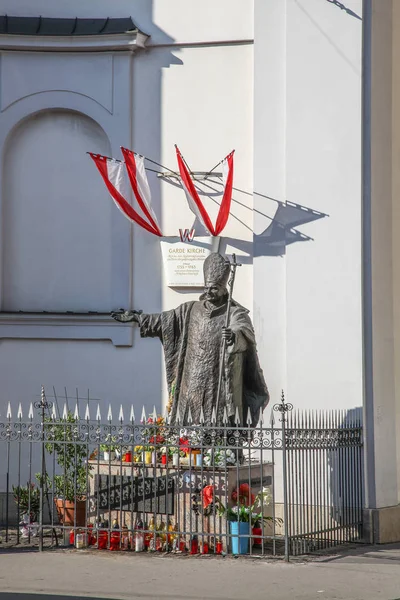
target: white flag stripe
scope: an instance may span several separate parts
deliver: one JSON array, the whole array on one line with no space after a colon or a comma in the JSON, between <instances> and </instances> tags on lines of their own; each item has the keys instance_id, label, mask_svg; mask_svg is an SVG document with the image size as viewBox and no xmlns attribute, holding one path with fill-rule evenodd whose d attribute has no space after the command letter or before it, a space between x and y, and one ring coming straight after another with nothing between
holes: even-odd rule
<instances>
[{"instance_id":1,"label":"white flag stripe","mask_svg":"<svg viewBox=\"0 0 400 600\"><path fill-rule=\"evenodd\" d=\"M129 194L128 189L129 191L127 176L124 163L110 159L107 159L107 171L109 180L112 184L123 197L127 200Z\"/></svg>"},{"instance_id":2,"label":"white flag stripe","mask_svg":"<svg viewBox=\"0 0 400 600\"><path fill-rule=\"evenodd\" d=\"M126 183L124 184L123 180L125 172L124 166L122 162L118 162L112 158L108 158L106 163L107 167L107 176L110 181L115 188L128 203L126 191L127 187ZM111 198L115 205L122 214L128 219L132 221L126 214L121 207L114 197L110 193Z\"/></svg>"},{"instance_id":3,"label":"white flag stripe","mask_svg":"<svg viewBox=\"0 0 400 600\"><path fill-rule=\"evenodd\" d=\"M192 197L183 180L181 178L181 183L186 195L187 199L188 205L193 214L196 216L203 226L207 232L211 235L211 234L204 221L199 209L197 205L194 201Z\"/></svg>"},{"instance_id":4,"label":"white flag stripe","mask_svg":"<svg viewBox=\"0 0 400 600\"><path fill-rule=\"evenodd\" d=\"M151 215L153 219L159 230L160 228L157 218L152 207L151 200L151 193L145 169L144 162L144 157L135 154L134 156L136 165L136 174L138 190L143 202Z\"/></svg>"},{"instance_id":5,"label":"white flag stripe","mask_svg":"<svg viewBox=\"0 0 400 600\"><path fill-rule=\"evenodd\" d=\"M128 188L126 178L126 172L124 168L124 164L113 159L107 159L106 166L107 164L107 175L111 183L126 201L128 202L128 198L127 193ZM110 194L111 197L116 206L125 217L132 222L134 222L125 212L115 198ZM123 181L125 176L125 182Z\"/></svg>"}]
</instances>

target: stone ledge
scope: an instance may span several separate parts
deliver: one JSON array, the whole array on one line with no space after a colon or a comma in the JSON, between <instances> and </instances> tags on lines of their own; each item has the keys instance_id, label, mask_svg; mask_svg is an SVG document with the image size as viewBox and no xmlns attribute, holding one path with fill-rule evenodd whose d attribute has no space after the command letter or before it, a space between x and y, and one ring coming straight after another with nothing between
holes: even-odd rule
<instances>
[{"instance_id":1,"label":"stone ledge","mask_svg":"<svg viewBox=\"0 0 400 600\"><path fill-rule=\"evenodd\" d=\"M364 509L363 513L364 527L364 541L367 543L385 544L387 543L400 542L400 505L375 509Z\"/></svg>"},{"instance_id":2,"label":"stone ledge","mask_svg":"<svg viewBox=\"0 0 400 600\"><path fill-rule=\"evenodd\" d=\"M117 323L107 314L88 314L16 313L0 313L0 340L5 338L34 339L47 339L96 340L111 340L115 346L133 346L133 329L132 324Z\"/></svg>"}]
</instances>

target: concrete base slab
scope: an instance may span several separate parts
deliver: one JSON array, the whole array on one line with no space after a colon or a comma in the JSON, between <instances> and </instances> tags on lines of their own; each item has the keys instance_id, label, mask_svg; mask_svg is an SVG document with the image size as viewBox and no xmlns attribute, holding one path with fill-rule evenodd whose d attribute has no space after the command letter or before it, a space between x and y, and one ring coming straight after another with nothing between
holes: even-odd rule
<instances>
[{"instance_id":1,"label":"concrete base slab","mask_svg":"<svg viewBox=\"0 0 400 600\"><path fill-rule=\"evenodd\" d=\"M377 509L366 509L364 512L364 530L365 534L364 538L366 543L373 543L380 544L391 543L400 541L400 505L388 507Z\"/></svg>"}]
</instances>

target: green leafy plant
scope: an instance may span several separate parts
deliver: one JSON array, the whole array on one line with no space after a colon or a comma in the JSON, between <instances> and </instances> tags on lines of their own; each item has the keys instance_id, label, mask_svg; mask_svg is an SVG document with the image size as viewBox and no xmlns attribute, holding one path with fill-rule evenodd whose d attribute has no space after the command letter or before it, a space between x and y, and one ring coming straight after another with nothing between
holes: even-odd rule
<instances>
[{"instance_id":1,"label":"green leafy plant","mask_svg":"<svg viewBox=\"0 0 400 600\"><path fill-rule=\"evenodd\" d=\"M100 445L100 450L103 452L113 452L117 451L121 452L121 445L116 441L118 441L116 436L112 436L111 434L107 434L104 443Z\"/></svg>"},{"instance_id":2,"label":"green leafy plant","mask_svg":"<svg viewBox=\"0 0 400 600\"><path fill-rule=\"evenodd\" d=\"M45 476L45 482L50 490L54 489L55 496L72 502L83 499L87 494L88 483L87 478L92 467L86 463L88 451L87 444L79 441L79 428L78 419L69 411L66 418L62 419L55 423L49 416L45 418L46 441L45 448L49 454L55 453L56 461L62 472L61 474L55 474L51 480L47 472ZM37 477L39 481L41 476L38 473Z\"/></svg>"},{"instance_id":3,"label":"green leafy plant","mask_svg":"<svg viewBox=\"0 0 400 600\"><path fill-rule=\"evenodd\" d=\"M142 447L144 452L154 452L155 450L155 446L149 445L143 445Z\"/></svg>"},{"instance_id":4,"label":"green leafy plant","mask_svg":"<svg viewBox=\"0 0 400 600\"><path fill-rule=\"evenodd\" d=\"M226 508L218 499L216 503L219 516L225 516L228 521L250 522L252 526L262 521L267 522L272 522L276 524L282 524L283 520L277 517L267 516L263 514L263 508L269 504L271 500L271 493L269 488L265 488L254 496L249 494L252 501L251 505L248 501L240 501L235 506Z\"/></svg>"},{"instance_id":5,"label":"green leafy plant","mask_svg":"<svg viewBox=\"0 0 400 600\"><path fill-rule=\"evenodd\" d=\"M27 486L12 486L14 501L19 507L21 514L30 514L30 521L36 521L40 507L40 490L36 487L34 483L27 483Z\"/></svg>"}]
</instances>

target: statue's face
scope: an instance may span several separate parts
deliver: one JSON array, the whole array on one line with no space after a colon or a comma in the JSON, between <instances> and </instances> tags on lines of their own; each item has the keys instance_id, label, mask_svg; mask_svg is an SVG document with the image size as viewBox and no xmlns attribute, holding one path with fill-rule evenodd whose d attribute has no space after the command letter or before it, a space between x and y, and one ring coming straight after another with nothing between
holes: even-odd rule
<instances>
[{"instance_id":1,"label":"statue's face","mask_svg":"<svg viewBox=\"0 0 400 600\"><path fill-rule=\"evenodd\" d=\"M226 292L225 286L215 283L209 283L211 284L206 284L204 289L205 299L210 302L214 304L220 303Z\"/></svg>"}]
</instances>

